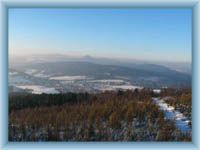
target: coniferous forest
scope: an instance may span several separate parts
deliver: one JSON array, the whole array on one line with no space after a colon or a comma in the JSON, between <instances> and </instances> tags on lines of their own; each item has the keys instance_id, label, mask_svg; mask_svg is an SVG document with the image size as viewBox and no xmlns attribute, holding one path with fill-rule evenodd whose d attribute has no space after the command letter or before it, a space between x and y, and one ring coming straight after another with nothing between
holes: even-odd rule
<instances>
[{"instance_id":1,"label":"coniferous forest","mask_svg":"<svg viewBox=\"0 0 200 150\"><path fill-rule=\"evenodd\" d=\"M115 91L107 91L99 93L77 93L55 94L27 94L23 93L19 94L13 93L9 95L9 141L191 141L191 133L184 133L179 130L173 121L166 118L162 110L152 101L152 97L166 98L166 103L173 106L177 109L184 113L187 117L191 117L191 89L181 89L177 90L173 89L165 89L159 95L148 89L137 90Z\"/></svg>"}]
</instances>

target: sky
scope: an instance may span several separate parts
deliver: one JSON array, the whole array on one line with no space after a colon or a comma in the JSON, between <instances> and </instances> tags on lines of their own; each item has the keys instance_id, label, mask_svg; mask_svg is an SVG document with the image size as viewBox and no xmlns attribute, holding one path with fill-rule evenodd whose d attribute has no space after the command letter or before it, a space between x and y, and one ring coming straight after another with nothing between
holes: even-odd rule
<instances>
[{"instance_id":1,"label":"sky","mask_svg":"<svg viewBox=\"0 0 200 150\"><path fill-rule=\"evenodd\" d=\"M50 8L46 9L42 8L10 8L9 11L9 54L19 55L32 54L61 54L81 56L88 55L96 57L116 58L161 61L184 62L191 62L192 42L192 10L189 8L166 9L168 8L157 9L139 8L118 9L110 8L105 9L101 8L68 8L56 9Z\"/></svg>"}]
</instances>

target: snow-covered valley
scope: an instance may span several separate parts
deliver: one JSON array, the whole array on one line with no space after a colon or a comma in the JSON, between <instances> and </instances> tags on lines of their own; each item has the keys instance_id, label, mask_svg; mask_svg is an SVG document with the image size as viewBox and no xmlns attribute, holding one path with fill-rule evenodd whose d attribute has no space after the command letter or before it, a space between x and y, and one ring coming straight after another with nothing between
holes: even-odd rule
<instances>
[{"instance_id":1,"label":"snow-covered valley","mask_svg":"<svg viewBox=\"0 0 200 150\"><path fill-rule=\"evenodd\" d=\"M114 79L108 78L97 78L93 76L75 76L77 75L71 76L65 76L60 76L52 74L48 74L44 72L40 72L37 70L31 69L33 70L29 69L24 72L10 71L9 74L9 84L10 88L10 92L26 92L24 91L30 92L35 94L50 93L54 94L55 93L77 92L88 92L92 93L96 92L116 90L129 90L140 89L144 88L142 86L134 85L127 79L121 79L117 77L113 78ZM38 74L42 74L42 76L38 76ZM18 89L23 89L21 90Z\"/></svg>"}]
</instances>

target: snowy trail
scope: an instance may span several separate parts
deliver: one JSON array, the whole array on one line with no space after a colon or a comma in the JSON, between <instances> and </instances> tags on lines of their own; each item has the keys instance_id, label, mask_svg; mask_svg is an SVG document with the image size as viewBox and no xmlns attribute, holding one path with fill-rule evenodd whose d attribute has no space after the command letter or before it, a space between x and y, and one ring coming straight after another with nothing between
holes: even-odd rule
<instances>
[{"instance_id":1,"label":"snowy trail","mask_svg":"<svg viewBox=\"0 0 200 150\"><path fill-rule=\"evenodd\" d=\"M191 132L191 129L188 124L189 120L180 112L174 109L174 107L166 105L168 104L166 103L162 100L161 100L158 98L152 98L152 99L155 103L157 105L160 107L160 110L164 111L165 117L170 120L173 120L175 122L176 126L181 132L186 133Z\"/></svg>"}]
</instances>

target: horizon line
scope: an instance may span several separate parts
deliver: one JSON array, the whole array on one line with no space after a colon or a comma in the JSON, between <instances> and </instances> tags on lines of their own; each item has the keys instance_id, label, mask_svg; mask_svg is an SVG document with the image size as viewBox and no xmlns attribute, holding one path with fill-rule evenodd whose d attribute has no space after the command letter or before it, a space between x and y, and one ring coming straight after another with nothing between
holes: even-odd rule
<instances>
[{"instance_id":1,"label":"horizon line","mask_svg":"<svg viewBox=\"0 0 200 150\"><path fill-rule=\"evenodd\" d=\"M76 58L80 58L89 57L99 59L108 59L112 60L125 61L129 62L133 61L144 62L155 62L172 63L187 63L192 64L192 60L190 61L183 61L177 60L179 61L174 60L176 61L168 60L150 59L146 59L131 57L125 57L121 56L117 57L116 56L112 57L106 56L97 56L89 54L77 54L61 53L48 53L50 54L44 53L29 53L23 54L9 53L9 56L18 57L33 56L37 56L38 54L38 56L59 55L67 57Z\"/></svg>"}]
</instances>

